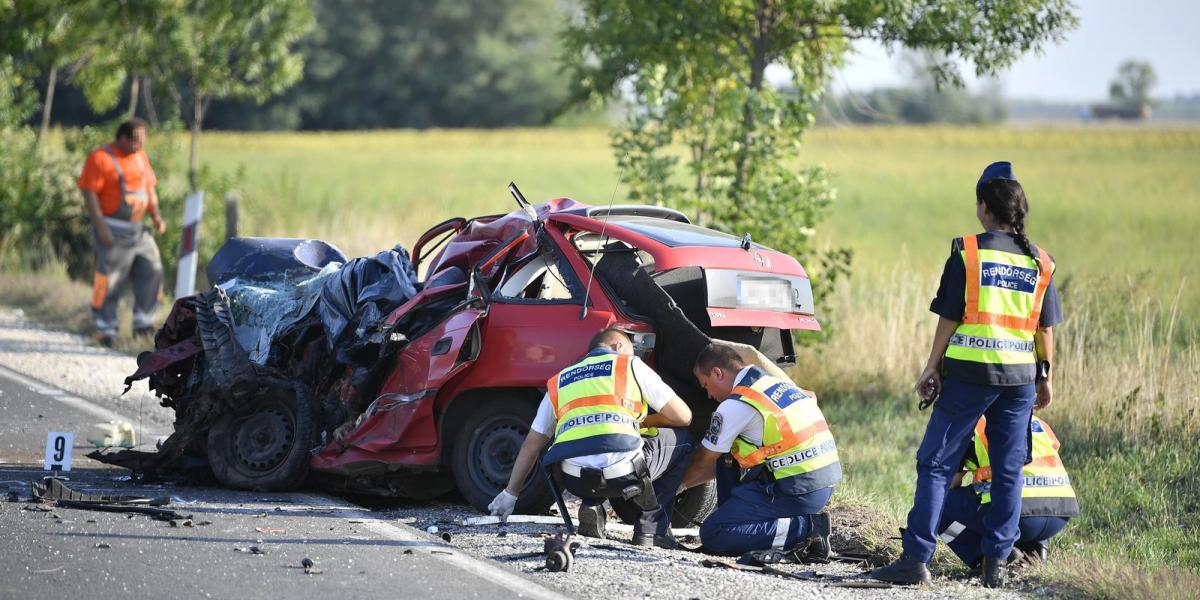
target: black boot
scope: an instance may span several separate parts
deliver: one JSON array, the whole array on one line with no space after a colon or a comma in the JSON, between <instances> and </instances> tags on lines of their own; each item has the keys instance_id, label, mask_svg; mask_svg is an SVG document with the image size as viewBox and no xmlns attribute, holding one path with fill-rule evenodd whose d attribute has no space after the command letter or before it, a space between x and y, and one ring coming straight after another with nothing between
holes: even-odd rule
<instances>
[{"instance_id":1,"label":"black boot","mask_svg":"<svg viewBox=\"0 0 1200 600\"><path fill-rule=\"evenodd\" d=\"M981 579L984 586L990 588L996 588L1004 586L1007 576L1007 571L1005 565L1006 561L984 556L982 560L981 575Z\"/></svg>"},{"instance_id":2,"label":"black boot","mask_svg":"<svg viewBox=\"0 0 1200 600\"><path fill-rule=\"evenodd\" d=\"M607 511L603 503L600 504L590 505L585 504L580 507L578 515L578 533L584 536L602 539L606 539L605 529L606 527Z\"/></svg>"},{"instance_id":3,"label":"black boot","mask_svg":"<svg viewBox=\"0 0 1200 600\"><path fill-rule=\"evenodd\" d=\"M823 563L828 562L832 553L830 541L831 529L831 519L827 512L808 515L810 530L806 539L807 549L800 557L804 563Z\"/></svg>"},{"instance_id":4,"label":"black boot","mask_svg":"<svg viewBox=\"0 0 1200 600\"><path fill-rule=\"evenodd\" d=\"M682 547L674 536L670 533L663 535L635 532L632 541L632 545L647 547L653 546L665 549L681 549Z\"/></svg>"},{"instance_id":5,"label":"black boot","mask_svg":"<svg viewBox=\"0 0 1200 600\"><path fill-rule=\"evenodd\" d=\"M926 564L903 553L897 560L888 565L872 571L870 576L875 579L891 583L905 585L931 584L931 575Z\"/></svg>"}]
</instances>

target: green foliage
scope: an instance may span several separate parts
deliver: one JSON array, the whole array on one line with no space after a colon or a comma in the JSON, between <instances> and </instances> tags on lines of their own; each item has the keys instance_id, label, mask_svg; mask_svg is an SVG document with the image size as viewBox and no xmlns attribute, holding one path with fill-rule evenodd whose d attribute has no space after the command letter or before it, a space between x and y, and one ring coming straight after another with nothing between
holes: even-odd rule
<instances>
[{"instance_id":1,"label":"green foliage","mask_svg":"<svg viewBox=\"0 0 1200 600\"><path fill-rule=\"evenodd\" d=\"M90 275L90 232L82 207L82 201L73 177L82 161L77 155L59 150L35 152L33 131L23 129L0 133L0 181L5 182L0 187L0 264L3 268L42 267L55 262L63 262L74 276Z\"/></svg>"},{"instance_id":2,"label":"green foliage","mask_svg":"<svg viewBox=\"0 0 1200 600\"><path fill-rule=\"evenodd\" d=\"M994 0L989 2L916 0L882 3L871 0L816 2L809 0L676 0L647 3L631 0L583 0L580 13L564 37L575 99L603 101L621 92L630 81L642 110L633 114L613 143L634 197L680 207L700 216L700 222L736 234L749 233L758 241L826 267L817 274L818 296L828 293L838 275L847 271L849 254L838 249L817 261L811 239L835 195L821 167L794 168L792 162L804 133L814 123L814 111L831 69L839 64L851 38L870 38L973 62L978 74L990 74L1011 64L1020 55L1055 40L1074 23L1068 0ZM673 180L678 159L668 153L675 143L686 147L687 171L692 183L686 187ZM787 94L766 83L766 67L776 64L792 73ZM948 60L932 65L935 82L960 81L954 62Z\"/></svg>"},{"instance_id":3,"label":"green foliage","mask_svg":"<svg viewBox=\"0 0 1200 600\"><path fill-rule=\"evenodd\" d=\"M1111 83L1109 93L1111 101L1119 106L1134 108L1140 107L1150 102L1150 91L1157 83L1157 75L1151 64L1143 61L1127 60L1120 65L1114 79Z\"/></svg>"},{"instance_id":4,"label":"green foliage","mask_svg":"<svg viewBox=\"0 0 1200 600\"><path fill-rule=\"evenodd\" d=\"M261 102L281 92L299 79L303 68L303 57L294 51L294 46L314 23L307 0L208 0L202 1L160 0L164 10L156 21L143 24L142 33L155 40L151 56L147 57L150 74L157 80L171 86L174 93L188 94L193 101L204 103L213 98L246 98Z\"/></svg>"},{"instance_id":5,"label":"green foliage","mask_svg":"<svg viewBox=\"0 0 1200 600\"><path fill-rule=\"evenodd\" d=\"M360 128L496 126L546 124L563 102L567 85L556 59L560 50L558 36L565 14L558 0L474 0L454 2L428 2L424 0L317 0L313 5L319 27L301 46L307 64L303 79L292 91L258 110L240 102L214 106L213 123L219 127L334 129Z\"/></svg>"}]
</instances>

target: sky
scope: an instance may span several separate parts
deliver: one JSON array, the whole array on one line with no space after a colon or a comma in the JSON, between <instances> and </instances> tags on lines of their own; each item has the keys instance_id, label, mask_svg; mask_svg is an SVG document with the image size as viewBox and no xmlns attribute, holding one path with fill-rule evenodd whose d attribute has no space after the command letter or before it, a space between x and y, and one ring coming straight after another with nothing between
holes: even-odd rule
<instances>
[{"instance_id":1,"label":"sky","mask_svg":"<svg viewBox=\"0 0 1200 600\"><path fill-rule=\"evenodd\" d=\"M1080 26L1067 34L1064 42L1046 48L1041 56L1027 55L999 77L1006 97L1018 99L1037 99L1062 102L1085 102L1104 99L1119 64L1129 58L1149 61L1158 75L1158 85L1151 91L1155 98L1172 98L1178 95L1200 94L1200 0L1075 0ZM899 86L904 84L896 55L880 44L873 42L859 42L844 69L834 79L834 90L839 93L848 90L865 91L878 87ZM963 75L973 76L973 67L965 66ZM978 87L979 83L968 77L968 87Z\"/></svg>"}]
</instances>

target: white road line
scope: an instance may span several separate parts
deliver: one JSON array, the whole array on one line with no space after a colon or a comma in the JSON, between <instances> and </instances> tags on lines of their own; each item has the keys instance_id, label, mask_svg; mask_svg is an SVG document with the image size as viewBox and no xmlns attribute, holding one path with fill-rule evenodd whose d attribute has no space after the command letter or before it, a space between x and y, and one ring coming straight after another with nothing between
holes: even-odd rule
<instances>
[{"instance_id":1,"label":"white road line","mask_svg":"<svg viewBox=\"0 0 1200 600\"><path fill-rule=\"evenodd\" d=\"M542 586L530 579L521 576L491 562L463 552L455 547L406 525L397 525L375 518L370 512L335 498L313 495L305 495L306 499L314 504L343 510L353 508L341 514L345 516L363 521L363 526L382 536L396 541L417 542L437 547L438 552L429 555L525 597L548 600L561 600L567 597L558 592Z\"/></svg>"},{"instance_id":2,"label":"white road line","mask_svg":"<svg viewBox=\"0 0 1200 600\"><path fill-rule=\"evenodd\" d=\"M39 394L55 400L79 410L98 417L106 421L123 421L134 422L131 418L125 416L71 394L65 391L45 383L18 373L4 366L0 366L0 376L26 387Z\"/></svg>"}]
</instances>

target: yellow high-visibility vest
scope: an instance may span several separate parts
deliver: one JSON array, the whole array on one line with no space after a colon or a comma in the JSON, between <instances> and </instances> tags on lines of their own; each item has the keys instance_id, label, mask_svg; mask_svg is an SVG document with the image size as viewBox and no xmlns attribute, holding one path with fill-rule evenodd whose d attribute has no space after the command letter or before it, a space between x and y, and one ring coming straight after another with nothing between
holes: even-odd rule
<instances>
[{"instance_id":1,"label":"yellow high-visibility vest","mask_svg":"<svg viewBox=\"0 0 1200 600\"><path fill-rule=\"evenodd\" d=\"M1044 297L1053 273L1053 263L1047 252L1038 247L1038 261L1027 255L989 247L981 247L980 236L963 237L961 255L966 270L965 308L962 322L956 329L946 350L947 370L953 372L954 367L976 369L994 374L1009 373L1022 382L1032 382L1036 361L1034 336L1039 324Z\"/></svg>"},{"instance_id":2,"label":"yellow high-visibility vest","mask_svg":"<svg viewBox=\"0 0 1200 600\"><path fill-rule=\"evenodd\" d=\"M1022 516L1055 516L1070 517L1079 515L1078 501L1058 451L1060 443L1048 424L1034 415L1031 424L1033 461L1022 468L1023 483L1021 496ZM972 472L972 485L979 496L981 504L991 503L992 469L988 452L988 442L985 431L987 418L981 418L976 426L974 440L975 460L966 461L966 468Z\"/></svg>"},{"instance_id":3,"label":"yellow high-visibility vest","mask_svg":"<svg viewBox=\"0 0 1200 600\"><path fill-rule=\"evenodd\" d=\"M755 409L763 419L762 445L757 445L739 435L735 440L731 453L744 470L764 463L783 492L794 494L802 494L833 485L841 479L840 462L835 442L814 394L767 375L756 367L751 368L729 398L746 403Z\"/></svg>"},{"instance_id":4,"label":"yellow high-visibility vest","mask_svg":"<svg viewBox=\"0 0 1200 600\"><path fill-rule=\"evenodd\" d=\"M547 383L548 394L556 419L554 441L543 460L547 465L564 459L613 452L622 452L640 449L642 443L639 424L647 415L647 408L633 373L630 356L607 353L594 353L550 378Z\"/></svg>"}]
</instances>

